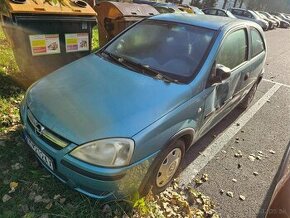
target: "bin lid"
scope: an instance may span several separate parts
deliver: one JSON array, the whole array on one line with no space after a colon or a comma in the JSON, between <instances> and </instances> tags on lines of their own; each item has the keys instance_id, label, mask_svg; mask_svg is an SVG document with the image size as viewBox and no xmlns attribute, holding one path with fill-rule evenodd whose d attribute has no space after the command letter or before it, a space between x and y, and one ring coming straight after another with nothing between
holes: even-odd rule
<instances>
[{"instance_id":1,"label":"bin lid","mask_svg":"<svg viewBox=\"0 0 290 218\"><path fill-rule=\"evenodd\" d=\"M66 15L89 16L96 16L96 12L85 1L81 0L6 0L7 5L10 12L10 13L15 14L22 14L26 13L33 14L49 14Z\"/></svg>"},{"instance_id":2,"label":"bin lid","mask_svg":"<svg viewBox=\"0 0 290 218\"><path fill-rule=\"evenodd\" d=\"M156 9L150 5L144 4L128 3L124 2L100 2L95 8L98 13L98 15L103 14L105 17L113 19L130 16L131 17L143 17L152 16L160 13Z\"/></svg>"}]
</instances>

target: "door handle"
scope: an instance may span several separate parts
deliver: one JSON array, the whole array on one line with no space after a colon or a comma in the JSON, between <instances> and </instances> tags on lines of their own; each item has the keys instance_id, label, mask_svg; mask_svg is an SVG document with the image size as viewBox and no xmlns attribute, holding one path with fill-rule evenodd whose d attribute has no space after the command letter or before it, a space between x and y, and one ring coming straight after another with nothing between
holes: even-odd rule
<instances>
[{"instance_id":1,"label":"door handle","mask_svg":"<svg viewBox=\"0 0 290 218\"><path fill-rule=\"evenodd\" d=\"M246 74L245 72L244 81L245 81L249 79L250 73L248 71Z\"/></svg>"}]
</instances>

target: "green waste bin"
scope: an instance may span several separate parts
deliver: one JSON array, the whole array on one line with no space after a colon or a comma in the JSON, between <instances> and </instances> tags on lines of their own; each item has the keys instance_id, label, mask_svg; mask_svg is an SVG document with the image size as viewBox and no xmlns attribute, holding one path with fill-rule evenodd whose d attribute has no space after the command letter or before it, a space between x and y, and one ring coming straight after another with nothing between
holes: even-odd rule
<instances>
[{"instance_id":1,"label":"green waste bin","mask_svg":"<svg viewBox=\"0 0 290 218\"><path fill-rule=\"evenodd\" d=\"M31 82L32 82L70 62L89 54L91 52L92 32L93 25L96 25L96 12L86 3L80 0L76 1L64 0L59 0L55 5L52 1L36 0L6 0L6 13L1 13L2 27L9 41L11 42L16 61L20 69Z\"/></svg>"}]
</instances>

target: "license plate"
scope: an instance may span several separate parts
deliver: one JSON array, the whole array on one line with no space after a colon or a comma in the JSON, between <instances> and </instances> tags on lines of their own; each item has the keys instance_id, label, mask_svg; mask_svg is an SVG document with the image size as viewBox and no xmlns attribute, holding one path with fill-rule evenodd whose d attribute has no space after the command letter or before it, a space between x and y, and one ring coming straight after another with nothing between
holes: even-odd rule
<instances>
[{"instance_id":1,"label":"license plate","mask_svg":"<svg viewBox=\"0 0 290 218\"><path fill-rule=\"evenodd\" d=\"M36 154L46 165L47 166L52 170L54 170L54 165L53 160L49 157L40 149L39 149L37 145L36 146L29 137L25 135L25 139L27 143Z\"/></svg>"}]
</instances>

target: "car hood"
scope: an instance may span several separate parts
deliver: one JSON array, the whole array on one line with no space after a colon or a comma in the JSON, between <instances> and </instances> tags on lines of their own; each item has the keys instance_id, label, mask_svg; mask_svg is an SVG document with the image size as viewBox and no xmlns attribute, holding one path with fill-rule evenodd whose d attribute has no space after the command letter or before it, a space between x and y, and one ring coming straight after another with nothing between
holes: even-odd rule
<instances>
[{"instance_id":1,"label":"car hood","mask_svg":"<svg viewBox=\"0 0 290 218\"><path fill-rule=\"evenodd\" d=\"M154 79L148 76L140 74L112 63L94 54L91 54L62 68L40 80L30 88L26 98L28 107L39 122L50 130L71 141L77 144L81 144L98 139L112 137L131 137L181 104L190 98L191 94L191 90L189 85L170 83Z\"/></svg>"}]
</instances>

